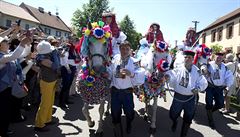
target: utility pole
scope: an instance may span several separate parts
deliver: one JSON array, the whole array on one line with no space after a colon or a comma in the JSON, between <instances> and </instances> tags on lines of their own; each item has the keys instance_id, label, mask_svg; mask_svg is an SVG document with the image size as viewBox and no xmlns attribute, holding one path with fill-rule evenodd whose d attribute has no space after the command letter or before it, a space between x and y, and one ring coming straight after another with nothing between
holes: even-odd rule
<instances>
[{"instance_id":1,"label":"utility pole","mask_svg":"<svg viewBox=\"0 0 240 137\"><path fill-rule=\"evenodd\" d=\"M198 21L191 21L195 24L195 28L194 28L197 33L197 23L201 23Z\"/></svg>"}]
</instances>

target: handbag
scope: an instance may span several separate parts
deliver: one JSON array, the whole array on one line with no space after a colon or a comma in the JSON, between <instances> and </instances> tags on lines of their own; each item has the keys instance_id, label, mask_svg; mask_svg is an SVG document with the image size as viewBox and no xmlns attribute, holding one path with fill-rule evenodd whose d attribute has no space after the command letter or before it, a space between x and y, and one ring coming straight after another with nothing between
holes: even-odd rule
<instances>
[{"instance_id":1,"label":"handbag","mask_svg":"<svg viewBox=\"0 0 240 137\"><path fill-rule=\"evenodd\" d=\"M24 85L26 84L21 84L16 80L13 82L11 94L16 97L18 98L22 98L28 95L28 88Z\"/></svg>"}]
</instances>

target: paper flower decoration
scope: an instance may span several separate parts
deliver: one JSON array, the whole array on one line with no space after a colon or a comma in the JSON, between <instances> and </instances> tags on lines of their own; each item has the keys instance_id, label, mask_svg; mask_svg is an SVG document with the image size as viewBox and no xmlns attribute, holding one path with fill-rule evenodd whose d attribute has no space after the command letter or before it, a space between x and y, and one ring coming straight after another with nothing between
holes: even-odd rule
<instances>
[{"instance_id":1,"label":"paper flower decoration","mask_svg":"<svg viewBox=\"0 0 240 137\"><path fill-rule=\"evenodd\" d=\"M161 59L157 65L157 69L161 72L165 72L165 71L169 70L169 64L165 59Z\"/></svg>"},{"instance_id":2,"label":"paper flower decoration","mask_svg":"<svg viewBox=\"0 0 240 137\"><path fill-rule=\"evenodd\" d=\"M165 52L167 49L167 44L163 41L157 41L156 43L156 47L155 45L157 51L161 52Z\"/></svg>"},{"instance_id":3,"label":"paper flower decoration","mask_svg":"<svg viewBox=\"0 0 240 137\"><path fill-rule=\"evenodd\" d=\"M103 29L99 28L94 28L93 30L93 34L95 38L100 39L104 37L105 33Z\"/></svg>"}]
</instances>

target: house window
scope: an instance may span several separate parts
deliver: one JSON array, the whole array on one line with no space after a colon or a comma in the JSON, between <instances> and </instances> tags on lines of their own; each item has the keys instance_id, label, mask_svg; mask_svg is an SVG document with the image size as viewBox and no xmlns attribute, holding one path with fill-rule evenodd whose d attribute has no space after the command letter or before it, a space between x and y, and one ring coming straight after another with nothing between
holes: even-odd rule
<instances>
[{"instance_id":1,"label":"house window","mask_svg":"<svg viewBox=\"0 0 240 137\"><path fill-rule=\"evenodd\" d=\"M6 20L6 27L11 27L12 21L10 20Z\"/></svg>"},{"instance_id":2,"label":"house window","mask_svg":"<svg viewBox=\"0 0 240 137\"><path fill-rule=\"evenodd\" d=\"M231 39L233 36L233 28L234 22L233 22L229 24L227 24L227 32L226 37L227 39Z\"/></svg>"},{"instance_id":3,"label":"house window","mask_svg":"<svg viewBox=\"0 0 240 137\"><path fill-rule=\"evenodd\" d=\"M49 28L45 28L44 31L46 34L50 35L51 34L51 30Z\"/></svg>"},{"instance_id":4,"label":"house window","mask_svg":"<svg viewBox=\"0 0 240 137\"><path fill-rule=\"evenodd\" d=\"M216 38L216 30L212 30L211 35L211 42L215 42Z\"/></svg>"},{"instance_id":5,"label":"house window","mask_svg":"<svg viewBox=\"0 0 240 137\"><path fill-rule=\"evenodd\" d=\"M25 24L25 29L28 30L29 28L29 24Z\"/></svg>"},{"instance_id":6,"label":"house window","mask_svg":"<svg viewBox=\"0 0 240 137\"><path fill-rule=\"evenodd\" d=\"M206 40L206 34L205 32L202 36L202 44L205 44Z\"/></svg>"},{"instance_id":7,"label":"house window","mask_svg":"<svg viewBox=\"0 0 240 137\"><path fill-rule=\"evenodd\" d=\"M56 35L57 37L61 37L61 32L60 31L56 31Z\"/></svg>"},{"instance_id":8,"label":"house window","mask_svg":"<svg viewBox=\"0 0 240 137\"><path fill-rule=\"evenodd\" d=\"M65 37L68 37L70 35L67 33L65 33Z\"/></svg>"},{"instance_id":9,"label":"house window","mask_svg":"<svg viewBox=\"0 0 240 137\"><path fill-rule=\"evenodd\" d=\"M221 41L222 39L222 35L223 27L221 27L217 29L217 33L218 31L217 36L217 41Z\"/></svg>"}]
</instances>

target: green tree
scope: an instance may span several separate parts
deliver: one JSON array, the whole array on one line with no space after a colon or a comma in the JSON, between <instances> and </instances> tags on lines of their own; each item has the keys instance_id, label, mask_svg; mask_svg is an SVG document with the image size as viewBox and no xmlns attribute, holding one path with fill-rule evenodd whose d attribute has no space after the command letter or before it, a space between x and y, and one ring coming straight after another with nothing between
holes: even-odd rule
<instances>
[{"instance_id":1,"label":"green tree","mask_svg":"<svg viewBox=\"0 0 240 137\"><path fill-rule=\"evenodd\" d=\"M138 45L139 45L139 41L142 36L140 32L139 34L135 29L135 26L133 21L132 21L128 15L126 15L120 23L120 27L123 32L127 35L127 39L132 45L132 49L136 50Z\"/></svg>"},{"instance_id":2,"label":"green tree","mask_svg":"<svg viewBox=\"0 0 240 137\"><path fill-rule=\"evenodd\" d=\"M214 54L222 51L223 47L223 46L217 44L209 46L211 47L212 51Z\"/></svg>"},{"instance_id":3,"label":"green tree","mask_svg":"<svg viewBox=\"0 0 240 137\"><path fill-rule=\"evenodd\" d=\"M86 27L89 20L92 22L101 20L102 14L103 12L108 11L109 11L109 1L107 0L89 0L89 3L87 3L83 4L82 9L83 10L78 9L73 13L72 22L73 27L75 31L77 34L77 36L81 36L81 29L84 27Z\"/></svg>"}]
</instances>

